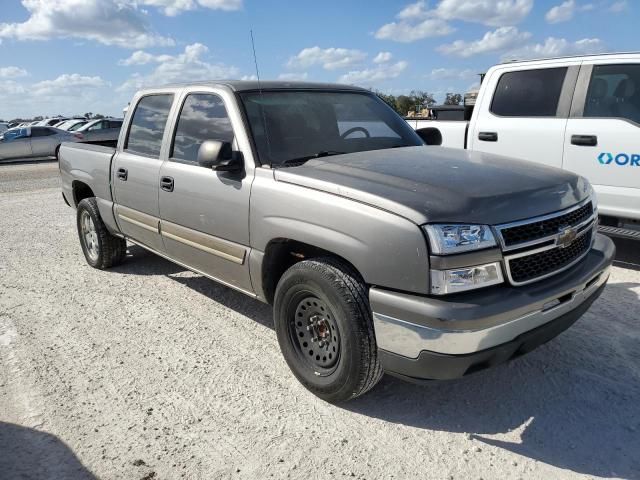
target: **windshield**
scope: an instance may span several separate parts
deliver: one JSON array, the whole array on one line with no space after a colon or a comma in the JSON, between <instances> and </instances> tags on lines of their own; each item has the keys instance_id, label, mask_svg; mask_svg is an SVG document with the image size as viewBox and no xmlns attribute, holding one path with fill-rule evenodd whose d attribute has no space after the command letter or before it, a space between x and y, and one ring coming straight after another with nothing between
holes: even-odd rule
<instances>
[{"instance_id":1,"label":"windshield","mask_svg":"<svg viewBox=\"0 0 640 480\"><path fill-rule=\"evenodd\" d=\"M261 163L276 166L306 161L310 158L346 153L402 147L423 145L422 141L408 124L375 95L366 93L352 92L300 91L277 91L250 92L241 94Z\"/></svg>"}]
</instances>

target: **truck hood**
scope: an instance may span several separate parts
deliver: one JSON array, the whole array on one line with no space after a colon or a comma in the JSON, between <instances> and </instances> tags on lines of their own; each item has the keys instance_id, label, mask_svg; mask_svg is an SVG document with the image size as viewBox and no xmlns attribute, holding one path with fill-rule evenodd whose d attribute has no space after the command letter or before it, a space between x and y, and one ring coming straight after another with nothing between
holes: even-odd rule
<instances>
[{"instance_id":1,"label":"truck hood","mask_svg":"<svg viewBox=\"0 0 640 480\"><path fill-rule=\"evenodd\" d=\"M425 147L421 146L352 153L311 160L301 166L276 169L274 175L277 180L341 196L398 214L418 224L433 222L462 222L494 225L534 217L567 208L586 198L590 190L588 182L580 176L555 168L485 153L438 147Z\"/></svg>"}]
</instances>

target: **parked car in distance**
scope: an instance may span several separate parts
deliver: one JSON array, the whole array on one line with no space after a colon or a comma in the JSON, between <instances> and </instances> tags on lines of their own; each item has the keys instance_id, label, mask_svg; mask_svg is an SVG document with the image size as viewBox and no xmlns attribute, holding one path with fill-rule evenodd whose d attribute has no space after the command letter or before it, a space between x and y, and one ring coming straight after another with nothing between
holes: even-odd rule
<instances>
[{"instance_id":1,"label":"parked car in distance","mask_svg":"<svg viewBox=\"0 0 640 480\"><path fill-rule=\"evenodd\" d=\"M600 231L611 235L640 240L640 53L569 57L504 63L490 68L483 79L469 121L408 120L428 144L498 154L564 169L586 177L593 185L599 199Z\"/></svg>"},{"instance_id":2,"label":"parked car in distance","mask_svg":"<svg viewBox=\"0 0 640 480\"><path fill-rule=\"evenodd\" d=\"M74 131L81 135L81 141L84 143L89 143L106 146L115 146L117 142L123 122L123 119L109 118L91 120Z\"/></svg>"},{"instance_id":3,"label":"parked car in distance","mask_svg":"<svg viewBox=\"0 0 640 480\"><path fill-rule=\"evenodd\" d=\"M85 125L89 121L82 119L72 119L61 122L54 127L63 130L70 131L74 131Z\"/></svg>"},{"instance_id":4,"label":"parked car in distance","mask_svg":"<svg viewBox=\"0 0 640 480\"><path fill-rule=\"evenodd\" d=\"M9 129L9 127L7 123L0 123L0 134L3 133Z\"/></svg>"},{"instance_id":5,"label":"parked car in distance","mask_svg":"<svg viewBox=\"0 0 640 480\"><path fill-rule=\"evenodd\" d=\"M44 159L57 157L58 150L62 142L74 142L79 141L78 137L72 133L50 127L27 127L10 129L4 132L0 138L0 161L24 159Z\"/></svg>"},{"instance_id":6,"label":"parked car in distance","mask_svg":"<svg viewBox=\"0 0 640 480\"><path fill-rule=\"evenodd\" d=\"M36 123L35 122L35 126L53 126L59 123L68 119L69 118L63 117L55 117L53 118L48 118L41 120Z\"/></svg>"},{"instance_id":7,"label":"parked car in distance","mask_svg":"<svg viewBox=\"0 0 640 480\"><path fill-rule=\"evenodd\" d=\"M575 322L604 290L615 251L612 240L596 232L597 202L588 181L574 173L484 153L426 146L408 124L372 92L360 88L328 84L238 81L203 83L143 90L134 95L116 148L64 143L59 155L63 197L76 211L80 245L89 265L103 270L125 260L126 239L196 272L273 305L275 327L281 351L293 373L306 388L327 401L343 401L359 396L374 386L384 371L412 381L456 378L514 358L555 337Z\"/></svg>"}]
</instances>

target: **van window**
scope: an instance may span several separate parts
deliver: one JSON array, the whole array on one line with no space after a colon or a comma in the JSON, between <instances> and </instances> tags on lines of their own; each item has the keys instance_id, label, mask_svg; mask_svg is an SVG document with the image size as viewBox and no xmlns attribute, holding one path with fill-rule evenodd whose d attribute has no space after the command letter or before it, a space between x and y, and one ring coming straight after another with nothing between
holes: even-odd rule
<instances>
[{"instance_id":1,"label":"van window","mask_svg":"<svg viewBox=\"0 0 640 480\"><path fill-rule=\"evenodd\" d=\"M173 94L157 94L143 97L137 105L131 123L127 139L125 145L125 150L130 152L153 157L159 157L165 128L169 114L173 101Z\"/></svg>"},{"instance_id":2,"label":"van window","mask_svg":"<svg viewBox=\"0 0 640 480\"><path fill-rule=\"evenodd\" d=\"M614 117L629 120L636 123L640 123L640 64L617 64L615 65L597 65L593 67L591 79L587 93L583 117Z\"/></svg>"},{"instance_id":3,"label":"van window","mask_svg":"<svg viewBox=\"0 0 640 480\"><path fill-rule=\"evenodd\" d=\"M555 117L567 68L558 68L540 69L509 72L502 75L499 80L494 94L490 110L494 114L501 116L514 117Z\"/></svg>"},{"instance_id":4,"label":"van window","mask_svg":"<svg viewBox=\"0 0 640 480\"><path fill-rule=\"evenodd\" d=\"M202 143L207 140L217 140L225 142L232 142L234 137L232 126L222 99L216 94L189 94L186 99L180 113L170 159L193 163L196 163L198 151Z\"/></svg>"}]
</instances>

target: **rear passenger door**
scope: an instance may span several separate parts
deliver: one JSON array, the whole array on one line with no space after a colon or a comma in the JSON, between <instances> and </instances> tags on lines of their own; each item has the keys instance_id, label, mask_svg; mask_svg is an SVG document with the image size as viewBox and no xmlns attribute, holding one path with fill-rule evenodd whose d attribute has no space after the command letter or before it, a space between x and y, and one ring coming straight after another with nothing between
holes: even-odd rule
<instances>
[{"instance_id":1,"label":"rear passenger door","mask_svg":"<svg viewBox=\"0 0 640 480\"><path fill-rule=\"evenodd\" d=\"M159 175L166 127L175 96L171 91L143 95L135 105L124 141L119 143L119 149L113 162L112 171L112 189L116 206L116 218L122 233L139 243L158 252L164 252L164 247L159 229L159 207L158 203Z\"/></svg>"},{"instance_id":2,"label":"rear passenger door","mask_svg":"<svg viewBox=\"0 0 640 480\"><path fill-rule=\"evenodd\" d=\"M37 157L53 156L55 153L55 149L59 143L59 140L56 135L56 131L47 127L31 127L31 144L32 156Z\"/></svg>"},{"instance_id":3,"label":"rear passenger door","mask_svg":"<svg viewBox=\"0 0 640 480\"><path fill-rule=\"evenodd\" d=\"M640 58L613 60L605 58L600 60L586 61L581 69L571 113L566 130L564 167L588 178L598 192L601 213L623 217L636 217L640 203Z\"/></svg>"},{"instance_id":4,"label":"rear passenger door","mask_svg":"<svg viewBox=\"0 0 640 480\"><path fill-rule=\"evenodd\" d=\"M558 167L562 167L564 132L570 108L571 99L579 68L575 65L558 67L538 66L533 65L512 70L507 66L494 70L490 77L484 80L487 84L484 88L484 92L493 92L493 95L484 95L476 107L478 111L468 138L469 149L497 154Z\"/></svg>"},{"instance_id":5,"label":"rear passenger door","mask_svg":"<svg viewBox=\"0 0 640 480\"><path fill-rule=\"evenodd\" d=\"M249 197L253 173L249 143L245 133L239 111L231 93L224 90L187 91L180 101L180 111L172 130L171 148L160 172L160 199L161 229L167 253L172 259L240 290L251 292L248 261L249 247ZM241 172L217 172L196 163L199 146L206 140L217 140L231 143L234 151L242 151L245 161L245 170Z\"/></svg>"}]
</instances>

